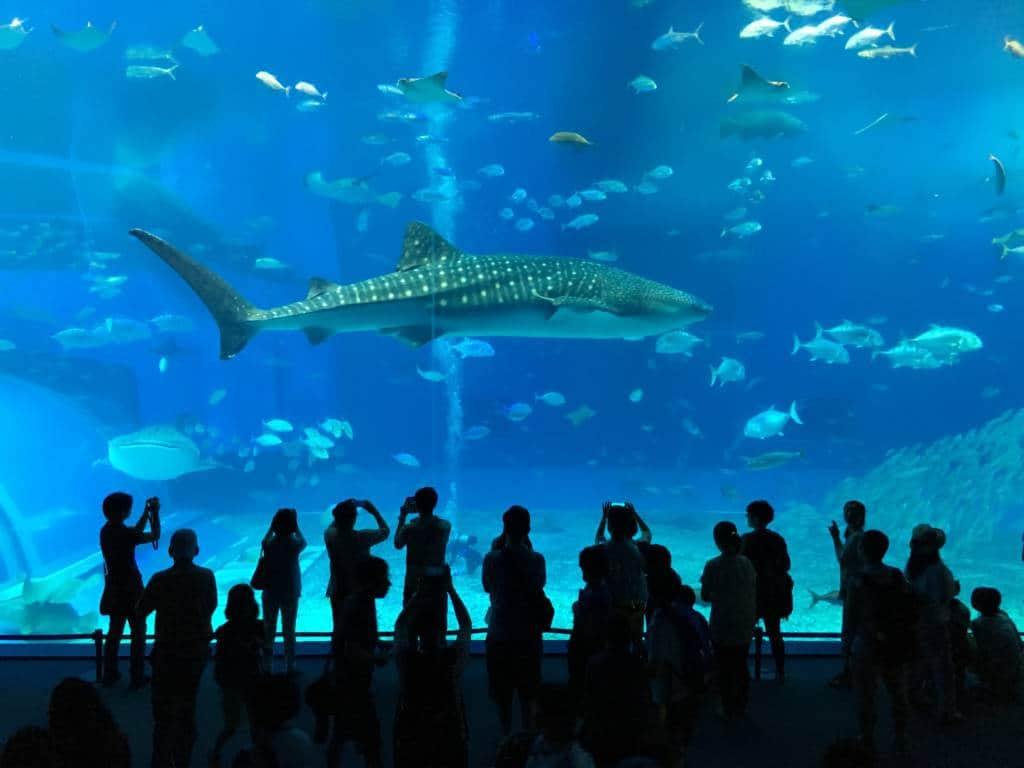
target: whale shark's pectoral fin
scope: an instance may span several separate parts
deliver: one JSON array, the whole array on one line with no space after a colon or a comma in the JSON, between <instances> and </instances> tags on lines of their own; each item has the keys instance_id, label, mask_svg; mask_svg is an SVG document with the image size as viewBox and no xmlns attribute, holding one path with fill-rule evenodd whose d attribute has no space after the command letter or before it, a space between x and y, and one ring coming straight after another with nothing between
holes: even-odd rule
<instances>
[{"instance_id":1,"label":"whale shark's pectoral fin","mask_svg":"<svg viewBox=\"0 0 1024 768\"><path fill-rule=\"evenodd\" d=\"M430 342L444 334L444 330L439 328L428 326L401 326L403 327L385 328L381 328L380 332L387 335L390 335L413 348L418 348Z\"/></svg>"},{"instance_id":2,"label":"whale shark's pectoral fin","mask_svg":"<svg viewBox=\"0 0 1024 768\"><path fill-rule=\"evenodd\" d=\"M568 308L578 312L605 312L611 314L617 314L614 308L599 300L576 297L570 299L566 296L558 297L550 297L543 294L534 289L532 294L537 298L547 302L550 308L550 313L547 319L554 315L559 308Z\"/></svg>"},{"instance_id":3,"label":"whale shark's pectoral fin","mask_svg":"<svg viewBox=\"0 0 1024 768\"><path fill-rule=\"evenodd\" d=\"M314 298L332 289L337 287L337 284L323 278L317 277L311 277L309 283L309 288L306 300Z\"/></svg>"},{"instance_id":4,"label":"whale shark's pectoral fin","mask_svg":"<svg viewBox=\"0 0 1024 768\"><path fill-rule=\"evenodd\" d=\"M329 328L308 327L303 329L303 331L309 341L312 345L319 345L328 339L333 333Z\"/></svg>"}]
</instances>

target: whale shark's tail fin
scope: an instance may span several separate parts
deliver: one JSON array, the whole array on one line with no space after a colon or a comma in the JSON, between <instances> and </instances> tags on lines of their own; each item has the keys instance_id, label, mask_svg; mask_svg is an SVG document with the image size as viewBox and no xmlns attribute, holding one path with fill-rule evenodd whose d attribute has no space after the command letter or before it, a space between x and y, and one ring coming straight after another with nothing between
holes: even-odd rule
<instances>
[{"instance_id":1,"label":"whale shark's tail fin","mask_svg":"<svg viewBox=\"0 0 1024 768\"><path fill-rule=\"evenodd\" d=\"M251 320L251 315L254 309L226 280L161 239L150 233L139 229L132 229L129 233L139 240L171 267L193 290L206 306L219 327L221 339L220 350L220 359L228 359L236 356L259 330Z\"/></svg>"}]
</instances>

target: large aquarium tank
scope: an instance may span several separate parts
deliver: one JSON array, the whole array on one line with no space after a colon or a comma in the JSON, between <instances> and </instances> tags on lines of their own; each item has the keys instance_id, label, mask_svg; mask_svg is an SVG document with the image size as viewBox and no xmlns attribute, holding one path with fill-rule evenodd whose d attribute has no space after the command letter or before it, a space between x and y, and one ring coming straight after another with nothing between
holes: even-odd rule
<instances>
[{"instance_id":1,"label":"large aquarium tank","mask_svg":"<svg viewBox=\"0 0 1024 768\"><path fill-rule=\"evenodd\" d=\"M305 537L300 630L330 630L323 531L339 499L373 499L394 528L402 501L420 486L435 486L453 530L452 570L478 626L488 607L473 553L485 553L512 503L532 510L534 547L545 555L556 626L568 627L579 582L577 551L593 541L604 501L631 501L691 585L715 551L710 530L721 519L743 526L747 501L768 498L790 546L797 595L787 631L839 631L838 572L827 527L850 497L867 503L869 524L891 535L890 563L904 564L911 528L925 522L947 531L944 555L967 595L981 584L1001 588L1005 610L1024 621L1024 402L1020 389L1024 260L1024 5L1014 0L612 0L564 2L493 0L299 0L287 3L4 2L0 4L0 277L0 634L86 633L101 625L100 501L112 490L162 498L165 541L138 551L144 576L168 565L166 538L174 528L193 527L222 593L251 577L270 518L279 507L296 507ZM400 585L405 555L388 542L378 548ZM382 628L395 619L402 596L397 587L382 606Z\"/></svg>"}]
</instances>

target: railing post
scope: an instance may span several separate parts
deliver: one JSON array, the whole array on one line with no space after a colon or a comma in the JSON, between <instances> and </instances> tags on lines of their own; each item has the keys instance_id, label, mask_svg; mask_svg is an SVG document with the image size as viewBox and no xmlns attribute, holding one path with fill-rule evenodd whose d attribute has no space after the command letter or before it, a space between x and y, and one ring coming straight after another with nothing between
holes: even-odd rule
<instances>
[{"instance_id":1,"label":"railing post","mask_svg":"<svg viewBox=\"0 0 1024 768\"><path fill-rule=\"evenodd\" d=\"M754 677L755 681L761 681L762 656L763 658L762 648L764 633L759 624L754 630L754 640L755 644L754 655Z\"/></svg>"},{"instance_id":2,"label":"railing post","mask_svg":"<svg viewBox=\"0 0 1024 768\"><path fill-rule=\"evenodd\" d=\"M102 683L103 671L103 644L104 636L102 630L96 629L92 634L92 638L94 643L96 680L97 684Z\"/></svg>"}]
</instances>

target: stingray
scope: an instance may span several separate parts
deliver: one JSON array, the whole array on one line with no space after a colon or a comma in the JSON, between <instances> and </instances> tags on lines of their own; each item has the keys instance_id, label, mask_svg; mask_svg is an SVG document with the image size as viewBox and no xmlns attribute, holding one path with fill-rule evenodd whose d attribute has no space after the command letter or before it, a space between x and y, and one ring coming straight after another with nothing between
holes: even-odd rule
<instances>
[{"instance_id":1,"label":"stingray","mask_svg":"<svg viewBox=\"0 0 1024 768\"><path fill-rule=\"evenodd\" d=\"M418 104L435 103L454 104L462 101L464 97L454 92L445 89L445 85L448 75L446 70L427 77L413 78L403 78L397 81L397 86L409 102Z\"/></svg>"},{"instance_id":2,"label":"stingray","mask_svg":"<svg viewBox=\"0 0 1024 768\"><path fill-rule=\"evenodd\" d=\"M748 65L743 65L741 69L741 81L736 91L727 99L730 103L742 97L746 100L754 97L760 100L775 100L782 101L790 92L790 83L783 81L775 81L766 79Z\"/></svg>"},{"instance_id":3,"label":"stingray","mask_svg":"<svg viewBox=\"0 0 1024 768\"><path fill-rule=\"evenodd\" d=\"M106 29L97 28L89 20L83 28L71 32L62 30L55 25L51 25L54 34L62 44L74 50L84 53L94 51L102 46L107 42L117 26L116 20Z\"/></svg>"},{"instance_id":4,"label":"stingray","mask_svg":"<svg viewBox=\"0 0 1024 768\"><path fill-rule=\"evenodd\" d=\"M158 425L145 428L136 432L112 438L108 443L108 459L111 466L129 476L140 480L167 481L187 474L214 469L217 465L202 459L197 445L187 436L174 427L167 425Z\"/></svg>"}]
</instances>

